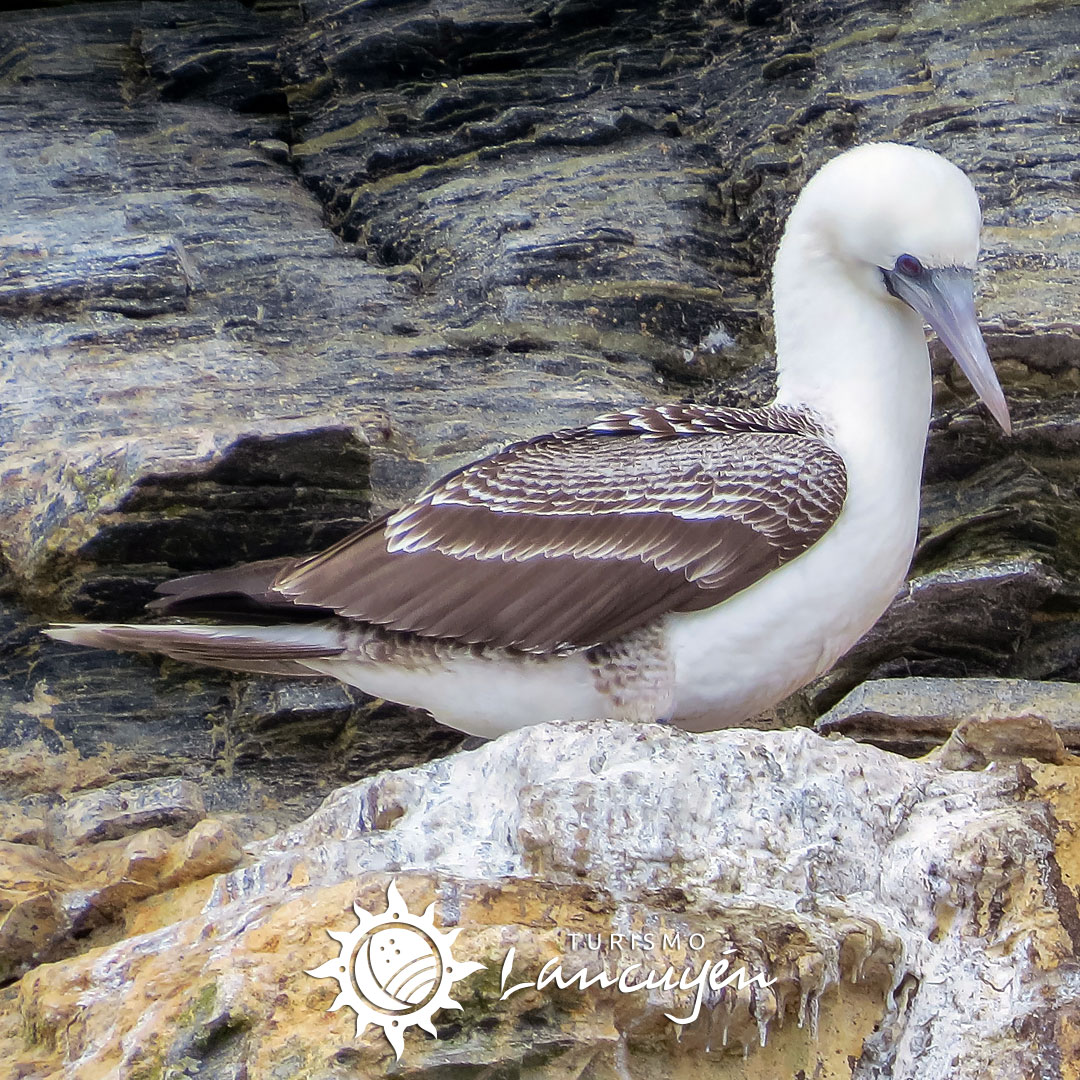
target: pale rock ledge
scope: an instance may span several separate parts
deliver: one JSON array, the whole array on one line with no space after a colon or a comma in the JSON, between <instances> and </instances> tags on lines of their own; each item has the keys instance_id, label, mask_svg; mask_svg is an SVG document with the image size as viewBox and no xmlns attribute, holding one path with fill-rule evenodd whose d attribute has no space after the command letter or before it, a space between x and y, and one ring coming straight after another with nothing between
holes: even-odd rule
<instances>
[{"instance_id":1,"label":"pale rock ledge","mask_svg":"<svg viewBox=\"0 0 1080 1080\"><path fill-rule=\"evenodd\" d=\"M252 848L239 868L178 888L170 902L127 913L134 935L34 969L0 995L0 1050L20 1078L57 1076L326 1078L347 1076L656 1078L683 1077L1008 1078L1077 1075L1080 923L1074 890L1080 876L1080 769L1063 749L1052 764L1015 755L974 770L955 768L963 753L916 760L802 729L774 732L736 730L696 736L658 726L599 723L537 726L424 766L378 776L336 791L308 820ZM414 915L433 902L437 927L459 927L453 959L486 965L451 988L462 1009L437 1012L438 1040L412 1027L399 1062L378 1026L357 1037L351 1010L328 1011L338 985L304 973L338 954L326 930L352 931L352 903L381 914L393 879ZM679 1026L665 1015L691 1016L698 990L532 987L500 1001L500 967L513 946L507 985L535 981L545 962L595 972L697 970L720 957L776 980L770 988L702 990L698 1019Z\"/></svg>"}]
</instances>

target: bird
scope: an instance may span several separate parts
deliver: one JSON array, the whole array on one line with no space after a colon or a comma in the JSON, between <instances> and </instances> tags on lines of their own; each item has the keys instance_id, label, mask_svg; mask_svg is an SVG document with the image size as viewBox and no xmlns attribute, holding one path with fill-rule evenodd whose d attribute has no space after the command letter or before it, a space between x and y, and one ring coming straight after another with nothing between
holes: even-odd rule
<instances>
[{"instance_id":1,"label":"bird","mask_svg":"<svg viewBox=\"0 0 1080 1080\"><path fill-rule=\"evenodd\" d=\"M693 732L738 726L823 674L877 621L904 583L917 539L922 466L932 404L932 374L924 326L928 322L1006 435L1011 434L1010 414L977 322L973 288L982 219L977 193L964 171L933 151L892 142L871 142L847 150L824 164L805 184L789 215L772 265L777 395L769 405L748 409L700 404L644 405L509 445L440 478L403 506L311 557L274 559L180 578L160 586L154 612L196 621L137 624L58 624L46 633L72 644L163 653L176 659L241 671L336 678L379 698L425 709L442 724L484 739L539 722L605 719L672 723Z\"/></svg>"}]
</instances>

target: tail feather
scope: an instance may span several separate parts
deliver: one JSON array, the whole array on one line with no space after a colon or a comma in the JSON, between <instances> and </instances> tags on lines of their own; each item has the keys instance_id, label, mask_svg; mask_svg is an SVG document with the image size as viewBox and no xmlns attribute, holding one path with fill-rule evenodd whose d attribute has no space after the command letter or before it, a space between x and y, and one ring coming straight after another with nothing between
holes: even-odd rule
<instances>
[{"instance_id":1,"label":"tail feather","mask_svg":"<svg viewBox=\"0 0 1080 1080\"><path fill-rule=\"evenodd\" d=\"M287 675L318 676L302 662L339 656L346 651L338 628L331 623L309 624L279 626L223 626L192 624L62 624L51 627L44 632L57 641L106 649L157 652L182 661L234 670Z\"/></svg>"},{"instance_id":2,"label":"tail feather","mask_svg":"<svg viewBox=\"0 0 1080 1080\"><path fill-rule=\"evenodd\" d=\"M317 621L332 618L334 613L330 608L300 604L276 591L273 584L277 576L295 563L295 558L277 558L178 578L158 586L159 597L148 605L149 610L161 615L173 615L230 618L242 623L269 619L272 623Z\"/></svg>"}]
</instances>

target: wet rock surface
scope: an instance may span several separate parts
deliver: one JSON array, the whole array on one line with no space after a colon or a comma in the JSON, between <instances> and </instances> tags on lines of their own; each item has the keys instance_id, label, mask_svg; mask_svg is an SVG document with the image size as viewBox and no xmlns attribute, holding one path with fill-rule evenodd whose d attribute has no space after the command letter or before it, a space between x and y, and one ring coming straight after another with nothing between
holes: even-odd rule
<instances>
[{"instance_id":1,"label":"wet rock surface","mask_svg":"<svg viewBox=\"0 0 1080 1080\"><path fill-rule=\"evenodd\" d=\"M769 393L767 270L785 210L816 165L857 138L905 138L945 152L971 173L985 202L981 318L1018 422L1013 440L997 435L941 353L938 405L928 456L924 535L910 589L857 649L787 712L813 719L868 676L931 675L1077 679L1080 556L1076 448L1080 245L1075 228L1077 91L1072 36L1080 17L1072 6L913 5L736 5L708 12L689 4L521 7L468 1L401 8L323 0L314 4L96 4L11 12L0 27L0 321L4 334L2 543L5 742L52 738L41 701L83 754L104 740L143 756L139 776L157 775L167 754L199 770L237 744L236 768L210 782L210 801L235 806L254 783L301 809L330 789L313 752L368 724L369 704L325 683L290 691L280 681L226 676L124 657L94 657L42 641L35 630L47 618L130 619L164 577L245 559L309 551L331 542L448 468L507 441L633 402L692 397L758 401ZM402 713L393 762L415 738L417 760L452 745L421 718ZM290 778L295 761L317 774L305 797ZM233 737L253 701L266 711ZM380 764L371 744L360 768Z\"/></svg>"},{"instance_id":2,"label":"wet rock surface","mask_svg":"<svg viewBox=\"0 0 1080 1080\"><path fill-rule=\"evenodd\" d=\"M0 27L0 323L5 337L0 550L3 741L130 748L131 776L213 768L211 803L238 807L256 786L300 812L333 786L342 758L363 769L381 764L374 736L357 755L318 756L369 725L370 704L331 685L226 676L127 657L92 656L43 641L35 631L48 618L130 619L164 577L246 559L312 550L331 542L444 470L501 443L633 402L692 397L742 402L769 394L767 269L786 207L818 163L858 138L911 139L945 152L973 175L987 212L980 311L1018 423L1011 441L994 432L943 355L927 469L923 539L911 586L862 645L785 712L811 721L865 678L928 675L1077 679L1080 549L1076 494L1078 240L1075 228L1076 8L921 4L902 11L872 4L736 5L710 12L686 4L521 8L459 1L450 5L96 4L11 12ZM420 760L454 744L416 715L381 712L396 734L383 762L400 762L411 741Z\"/></svg>"}]
</instances>

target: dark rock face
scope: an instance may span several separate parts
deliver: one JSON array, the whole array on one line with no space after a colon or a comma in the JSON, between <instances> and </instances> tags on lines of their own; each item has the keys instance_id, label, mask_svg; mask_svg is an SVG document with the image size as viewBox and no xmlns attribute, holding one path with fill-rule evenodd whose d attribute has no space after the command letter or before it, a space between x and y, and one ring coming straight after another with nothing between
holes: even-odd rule
<instances>
[{"instance_id":1,"label":"dark rock face","mask_svg":"<svg viewBox=\"0 0 1080 1080\"><path fill-rule=\"evenodd\" d=\"M996 760L1025 757L1057 762L1080 746L1080 688L1074 683L985 678L981 679L913 677L866 681L816 721L817 731L827 734L837 733L909 756L923 756L949 741L954 742L970 734L973 727L981 729L983 744L993 732ZM959 768L983 767L979 764L950 765Z\"/></svg>"},{"instance_id":2,"label":"dark rock face","mask_svg":"<svg viewBox=\"0 0 1080 1080\"><path fill-rule=\"evenodd\" d=\"M761 401L769 393L767 272L784 214L810 173L838 149L871 137L910 140L946 153L973 176L986 210L982 321L1018 424L1011 441L995 433L943 356L927 471L923 540L911 588L867 639L805 698L818 714L868 675L998 675L1080 680L1080 517L1078 513L1080 294L1077 8L1058 5L768 3L611 5L587 1L527 9L495 0L397 5L259 0L251 4L100 3L8 12L0 22L0 327L4 336L0 536L3 745L98 756L117 777L198 775L208 804L225 810L264 804L287 818L349 776L446 751L458 741L417 715L376 705L331 684L237 677L48 644L35 630L47 618L132 618L158 581L179 572L317 549L442 472L499 444L634 402L690 397Z\"/></svg>"}]
</instances>

